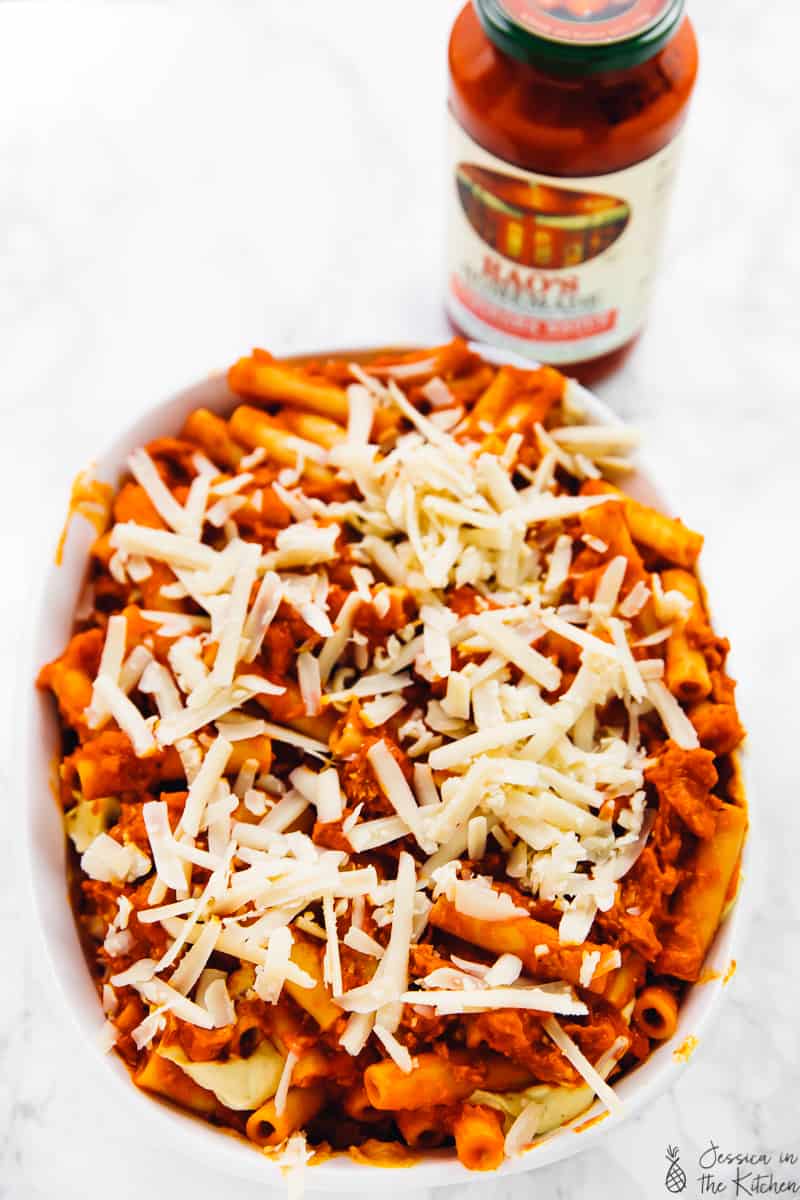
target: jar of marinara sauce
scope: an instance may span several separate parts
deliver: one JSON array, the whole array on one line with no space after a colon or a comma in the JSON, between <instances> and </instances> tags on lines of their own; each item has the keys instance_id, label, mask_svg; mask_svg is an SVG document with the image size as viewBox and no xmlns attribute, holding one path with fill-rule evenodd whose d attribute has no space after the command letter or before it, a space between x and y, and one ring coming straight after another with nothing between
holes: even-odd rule
<instances>
[{"instance_id":1,"label":"jar of marinara sauce","mask_svg":"<svg viewBox=\"0 0 800 1200\"><path fill-rule=\"evenodd\" d=\"M642 328L656 270L684 121L698 68L697 44L682 0L473 0L458 16L449 42L450 82L449 222L447 305L451 322L465 335L518 351L530 358L564 367L586 382L598 380L623 362Z\"/></svg>"}]
</instances>

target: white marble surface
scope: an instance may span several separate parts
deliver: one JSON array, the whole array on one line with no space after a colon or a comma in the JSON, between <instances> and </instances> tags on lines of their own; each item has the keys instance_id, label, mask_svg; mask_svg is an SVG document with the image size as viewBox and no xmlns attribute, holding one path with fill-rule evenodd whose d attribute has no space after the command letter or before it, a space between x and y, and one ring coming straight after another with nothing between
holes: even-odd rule
<instances>
[{"instance_id":1,"label":"white marble surface","mask_svg":"<svg viewBox=\"0 0 800 1200\"><path fill-rule=\"evenodd\" d=\"M0 474L3 490L2 664L6 681L15 677L29 619L28 590L52 544L71 477L120 425L164 394L260 342L281 352L323 345L442 337L442 161L445 35L458 5L449 0L260 2L212 8L141 3L92 7L0 4ZM602 394L642 428L659 477L687 520L708 532L705 565L720 628L731 636L748 726L756 860L746 884L751 915L723 1010L676 1089L591 1151L537 1175L475 1184L471 1196L620 1200L663 1196L666 1143L678 1143L694 1197L697 1153L712 1138L729 1150L800 1151L800 1079L797 856L800 824L794 757L800 684L796 484L800 420L794 353L800 234L796 216L800 127L793 79L800 18L790 1L755 7L745 0L693 0L704 58L666 262L649 330L633 360ZM0 877L0 1196L20 1200L139 1200L141 1195L206 1200L234 1187L241 1200L267 1195L269 1188L230 1181L140 1141L121 1121L48 992L47 978L31 947L14 821L2 820L5 868ZM23 800L14 777L17 702L10 686L2 697L3 802L10 817ZM422 1200L406 1176L385 1182L384 1194Z\"/></svg>"}]
</instances>

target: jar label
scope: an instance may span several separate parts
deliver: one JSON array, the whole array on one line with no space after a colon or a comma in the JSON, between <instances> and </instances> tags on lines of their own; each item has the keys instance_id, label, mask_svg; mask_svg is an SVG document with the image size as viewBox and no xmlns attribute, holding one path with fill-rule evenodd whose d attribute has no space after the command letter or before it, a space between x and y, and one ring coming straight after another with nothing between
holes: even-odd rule
<instances>
[{"instance_id":1,"label":"jar label","mask_svg":"<svg viewBox=\"0 0 800 1200\"><path fill-rule=\"evenodd\" d=\"M670 8L673 0L499 0L500 6L509 18L527 31L550 40L591 45L607 44L639 35L656 24Z\"/></svg>"},{"instance_id":2,"label":"jar label","mask_svg":"<svg viewBox=\"0 0 800 1200\"><path fill-rule=\"evenodd\" d=\"M610 174L582 178L545 176L518 168L482 149L451 116L449 165L448 306L452 319L468 336L510 348L547 363L574 363L597 357L619 348L638 332L644 321L661 247L670 193L679 155L679 139L640 164Z\"/></svg>"}]
</instances>

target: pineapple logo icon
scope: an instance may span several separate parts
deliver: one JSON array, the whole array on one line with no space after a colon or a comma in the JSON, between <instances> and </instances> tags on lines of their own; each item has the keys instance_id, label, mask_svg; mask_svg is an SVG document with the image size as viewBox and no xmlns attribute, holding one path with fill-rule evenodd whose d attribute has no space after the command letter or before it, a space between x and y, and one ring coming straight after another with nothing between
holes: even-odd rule
<instances>
[{"instance_id":1,"label":"pineapple logo icon","mask_svg":"<svg viewBox=\"0 0 800 1200\"><path fill-rule=\"evenodd\" d=\"M666 1156L670 1164L665 1179L665 1186L668 1191L673 1194L678 1194L684 1191L687 1185L687 1180L686 1175L679 1162L679 1149L675 1146L668 1146Z\"/></svg>"}]
</instances>

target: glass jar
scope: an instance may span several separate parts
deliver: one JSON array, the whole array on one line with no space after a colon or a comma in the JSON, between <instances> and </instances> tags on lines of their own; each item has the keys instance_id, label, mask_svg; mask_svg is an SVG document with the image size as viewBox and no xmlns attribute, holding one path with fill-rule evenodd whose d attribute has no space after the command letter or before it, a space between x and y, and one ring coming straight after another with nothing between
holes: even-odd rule
<instances>
[{"instance_id":1,"label":"glass jar","mask_svg":"<svg viewBox=\"0 0 800 1200\"><path fill-rule=\"evenodd\" d=\"M697 72L697 44L682 0L476 0L466 5L455 22L450 41L450 121L447 308L451 321L461 333L563 368L589 383L621 365L642 329L657 265L683 125Z\"/></svg>"}]
</instances>

